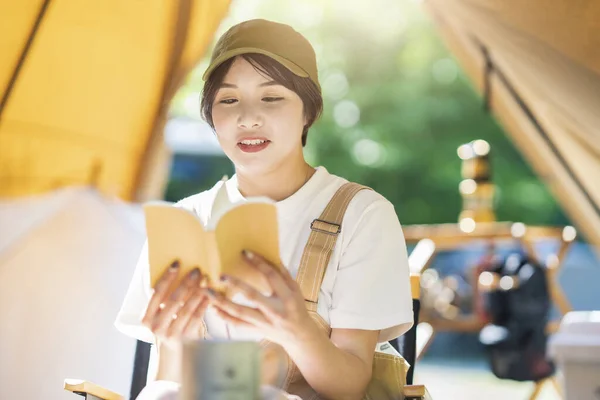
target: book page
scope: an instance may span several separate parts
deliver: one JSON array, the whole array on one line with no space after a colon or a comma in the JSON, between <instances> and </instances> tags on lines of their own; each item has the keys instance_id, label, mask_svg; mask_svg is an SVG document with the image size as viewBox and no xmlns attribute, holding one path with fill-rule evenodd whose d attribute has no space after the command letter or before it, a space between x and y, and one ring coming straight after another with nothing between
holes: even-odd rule
<instances>
[{"instance_id":1,"label":"book page","mask_svg":"<svg viewBox=\"0 0 600 400\"><path fill-rule=\"evenodd\" d=\"M243 204L252 203L262 203L275 204L275 202L267 197L250 197L237 202L231 200L227 191L226 182L225 177L221 182L214 199L209 217L205 226L205 231L214 231L216 228L221 218L231 210Z\"/></svg>"},{"instance_id":2,"label":"book page","mask_svg":"<svg viewBox=\"0 0 600 400\"><path fill-rule=\"evenodd\" d=\"M178 207L166 202L150 202L143 206L145 215L148 244L151 284L153 288L160 277L169 267L174 260L180 259L180 269L177 281L178 282L196 267L199 267L202 273L209 273L208 253L207 248L211 241L204 230L200 219L191 211Z\"/></svg>"},{"instance_id":3,"label":"book page","mask_svg":"<svg viewBox=\"0 0 600 400\"><path fill-rule=\"evenodd\" d=\"M270 293L270 287L263 275L243 261L241 250L247 249L263 256L277 267L281 267L279 248L279 238L277 212L275 203L249 202L237 205L222 216L216 227L216 238L221 264L221 272L237 277L264 293Z\"/></svg>"}]
</instances>

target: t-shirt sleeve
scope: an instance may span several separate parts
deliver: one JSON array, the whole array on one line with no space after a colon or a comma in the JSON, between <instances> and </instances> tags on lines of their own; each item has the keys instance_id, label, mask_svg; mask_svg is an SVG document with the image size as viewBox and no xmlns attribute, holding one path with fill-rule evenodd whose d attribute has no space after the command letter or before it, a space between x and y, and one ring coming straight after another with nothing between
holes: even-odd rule
<instances>
[{"instance_id":1,"label":"t-shirt sleeve","mask_svg":"<svg viewBox=\"0 0 600 400\"><path fill-rule=\"evenodd\" d=\"M379 343L391 340L405 333L413 325L413 316L409 266L405 241L401 226L392 204L383 198L370 204L361 215L351 236L342 252L333 288L330 315L331 328L374 330L380 330Z\"/></svg>"},{"instance_id":2,"label":"t-shirt sleeve","mask_svg":"<svg viewBox=\"0 0 600 400\"><path fill-rule=\"evenodd\" d=\"M116 318L115 325L118 330L124 334L145 342L154 343L154 336L150 330L142 325L141 321L144 315L151 296L148 255L148 246L147 240L143 247L132 278L120 310Z\"/></svg>"}]
</instances>

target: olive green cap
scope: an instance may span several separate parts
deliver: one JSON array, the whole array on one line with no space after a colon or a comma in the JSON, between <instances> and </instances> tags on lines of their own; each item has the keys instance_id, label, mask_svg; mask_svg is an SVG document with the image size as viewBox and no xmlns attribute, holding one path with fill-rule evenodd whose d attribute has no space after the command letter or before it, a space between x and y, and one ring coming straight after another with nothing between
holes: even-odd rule
<instances>
[{"instance_id":1,"label":"olive green cap","mask_svg":"<svg viewBox=\"0 0 600 400\"><path fill-rule=\"evenodd\" d=\"M212 53L210 64L203 76L203 80L207 80L211 73L220 65L227 60L239 55L251 53L259 53L270 57L279 62L297 76L308 77L320 88L315 53L313 48L306 38L292 28L291 26L262 19L255 19L240 23L230 28L218 41Z\"/></svg>"}]
</instances>

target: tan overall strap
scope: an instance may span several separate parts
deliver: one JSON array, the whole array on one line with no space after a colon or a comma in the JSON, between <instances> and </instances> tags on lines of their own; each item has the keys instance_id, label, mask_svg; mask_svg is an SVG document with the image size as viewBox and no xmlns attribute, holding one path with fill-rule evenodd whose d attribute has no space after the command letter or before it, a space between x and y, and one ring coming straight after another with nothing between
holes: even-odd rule
<instances>
[{"instance_id":1,"label":"tan overall strap","mask_svg":"<svg viewBox=\"0 0 600 400\"><path fill-rule=\"evenodd\" d=\"M340 187L334 195L319 218L314 220L311 224L311 232L303 253L296 279L301 289L306 302L307 310L316 311L319 291L334 247L338 236L341 231L342 221L347 208L351 200L359 191L370 188L355 183L349 182Z\"/></svg>"}]
</instances>

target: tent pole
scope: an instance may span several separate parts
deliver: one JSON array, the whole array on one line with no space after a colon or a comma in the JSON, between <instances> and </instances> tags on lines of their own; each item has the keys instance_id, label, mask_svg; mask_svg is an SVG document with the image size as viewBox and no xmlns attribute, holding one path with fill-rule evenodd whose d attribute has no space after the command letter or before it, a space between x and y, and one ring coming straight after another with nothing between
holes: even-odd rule
<instances>
[{"instance_id":1,"label":"tent pole","mask_svg":"<svg viewBox=\"0 0 600 400\"><path fill-rule=\"evenodd\" d=\"M3 112L16 82L22 67L29 53L31 46L41 24L42 19L45 15L51 0L45 0L40 9L37 17L33 25L26 43L22 51L17 64L15 68L0 102L0 124L1 124Z\"/></svg>"},{"instance_id":2,"label":"tent pole","mask_svg":"<svg viewBox=\"0 0 600 400\"><path fill-rule=\"evenodd\" d=\"M179 0L176 6L177 8L174 15L174 28L169 58L167 62L167 73L151 130L148 134L134 180L134 185L127 197L134 201L143 201L148 200L148 196L153 197L157 193L150 193L145 186L153 172L149 170L155 153L160 151L160 146L164 141L163 135L169 104L185 76L186 71L181 67L181 55L185 49L190 21L190 16L195 3L191 0Z\"/></svg>"},{"instance_id":3,"label":"tent pole","mask_svg":"<svg viewBox=\"0 0 600 400\"><path fill-rule=\"evenodd\" d=\"M484 110L489 113L491 110L491 76L494 71L494 65L490 57L489 52L482 44L481 48L485 61L485 68L483 80L484 83L483 90Z\"/></svg>"}]
</instances>

